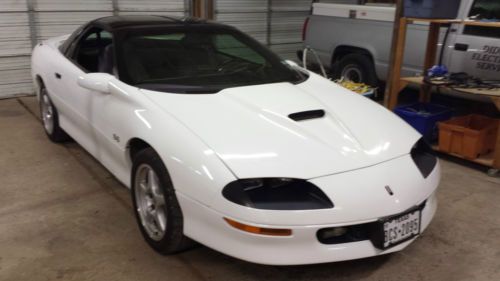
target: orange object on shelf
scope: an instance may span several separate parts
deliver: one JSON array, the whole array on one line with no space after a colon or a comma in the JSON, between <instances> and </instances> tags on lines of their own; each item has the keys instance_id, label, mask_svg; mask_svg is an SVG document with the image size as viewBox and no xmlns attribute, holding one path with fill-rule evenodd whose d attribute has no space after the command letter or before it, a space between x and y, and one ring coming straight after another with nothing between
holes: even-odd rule
<instances>
[{"instance_id":1,"label":"orange object on shelf","mask_svg":"<svg viewBox=\"0 0 500 281\"><path fill-rule=\"evenodd\" d=\"M453 118L447 121L439 123L439 150L448 153L457 154L469 159L477 159L481 154L485 154L494 150L497 134L499 124L499 120L480 115L473 114L465 116Z\"/></svg>"}]
</instances>

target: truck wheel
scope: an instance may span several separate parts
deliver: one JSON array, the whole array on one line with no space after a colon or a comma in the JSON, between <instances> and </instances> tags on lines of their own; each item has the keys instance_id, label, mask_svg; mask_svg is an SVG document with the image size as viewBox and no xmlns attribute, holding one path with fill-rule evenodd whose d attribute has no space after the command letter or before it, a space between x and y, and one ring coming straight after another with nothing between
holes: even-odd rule
<instances>
[{"instance_id":1,"label":"truck wheel","mask_svg":"<svg viewBox=\"0 0 500 281\"><path fill-rule=\"evenodd\" d=\"M378 82L376 75L374 66L372 60L368 56L361 54L348 54L340 59L340 60L333 69L334 69L333 75L336 80L343 77L357 83L364 83L371 86L377 86Z\"/></svg>"}]
</instances>

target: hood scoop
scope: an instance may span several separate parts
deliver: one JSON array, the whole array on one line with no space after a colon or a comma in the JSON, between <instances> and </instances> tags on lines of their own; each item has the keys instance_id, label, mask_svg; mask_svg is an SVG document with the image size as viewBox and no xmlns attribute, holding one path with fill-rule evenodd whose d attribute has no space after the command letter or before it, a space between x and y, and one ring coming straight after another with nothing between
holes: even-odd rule
<instances>
[{"instance_id":1,"label":"hood scoop","mask_svg":"<svg viewBox=\"0 0 500 281\"><path fill-rule=\"evenodd\" d=\"M306 111L294 113L293 113L287 116L294 121L302 121L306 120L315 119L321 118L325 116L325 111L323 110L309 110L311 111Z\"/></svg>"}]
</instances>

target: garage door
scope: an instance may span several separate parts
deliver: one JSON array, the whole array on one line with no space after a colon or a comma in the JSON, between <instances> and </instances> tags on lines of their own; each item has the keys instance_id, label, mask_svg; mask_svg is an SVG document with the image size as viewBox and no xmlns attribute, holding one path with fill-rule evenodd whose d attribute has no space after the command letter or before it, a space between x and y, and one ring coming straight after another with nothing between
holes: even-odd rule
<instances>
[{"instance_id":1,"label":"garage door","mask_svg":"<svg viewBox=\"0 0 500 281\"><path fill-rule=\"evenodd\" d=\"M0 97L7 96L22 92L27 92L31 91L29 71L29 55L31 48L29 24L27 9L27 5L25 0L2 0L0 3Z\"/></svg>"},{"instance_id":2,"label":"garage door","mask_svg":"<svg viewBox=\"0 0 500 281\"><path fill-rule=\"evenodd\" d=\"M216 20L232 25L249 34L278 53L283 58L296 60L296 51L301 48L301 33L304 20L310 14L311 0L216 0L215 5L215 16Z\"/></svg>"},{"instance_id":3,"label":"garage door","mask_svg":"<svg viewBox=\"0 0 500 281\"><path fill-rule=\"evenodd\" d=\"M302 48L302 30L303 24L306 18L310 13L311 5L311 1L305 0L275 0L271 2L271 13L270 36L270 47L284 58L288 59L297 60L296 51Z\"/></svg>"},{"instance_id":4,"label":"garage door","mask_svg":"<svg viewBox=\"0 0 500 281\"><path fill-rule=\"evenodd\" d=\"M164 14L181 16L186 14L185 0L0 0L0 98L4 98L33 93L32 83L30 76L30 56L32 45L40 41L51 37L70 33L78 26L95 18L117 14Z\"/></svg>"}]
</instances>

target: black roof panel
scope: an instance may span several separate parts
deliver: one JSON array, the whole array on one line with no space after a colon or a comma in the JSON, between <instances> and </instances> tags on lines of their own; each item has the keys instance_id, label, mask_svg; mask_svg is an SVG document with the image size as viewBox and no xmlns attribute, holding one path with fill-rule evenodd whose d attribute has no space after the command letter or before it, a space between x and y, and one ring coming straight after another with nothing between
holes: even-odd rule
<instances>
[{"instance_id":1,"label":"black roof panel","mask_svg":"<svg viewBox=\"0 0 500 281\"><path fill-rule=\"evenodd\" d=\"M125 15L121 16L109 16L96 19L91 23L101 26L106 29L111 30L132 27L157 26L160 25L178 25L201 24L217 24L212 22L196 18L188 17L176 17L153 15Z\"/></svg>"}]
</instances>

